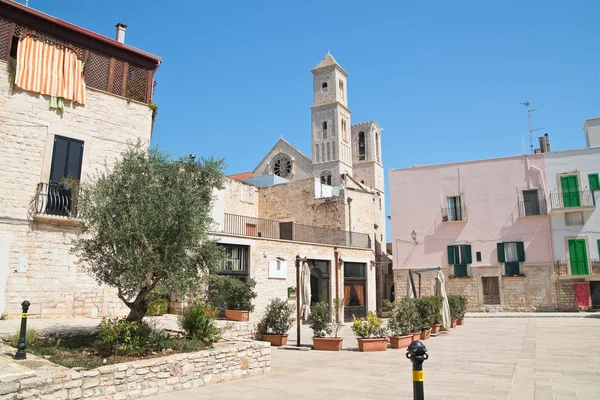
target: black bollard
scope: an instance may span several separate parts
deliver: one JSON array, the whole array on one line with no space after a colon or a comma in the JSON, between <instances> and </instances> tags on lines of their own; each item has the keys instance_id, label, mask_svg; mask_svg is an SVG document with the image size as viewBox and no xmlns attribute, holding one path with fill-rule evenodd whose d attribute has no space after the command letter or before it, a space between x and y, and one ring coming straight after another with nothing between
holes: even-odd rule
<instances>
[{"instance_id":1,"label":"black bollard","mask_svg":"<svg viewBox=\"0 0 600 400\"><path fill-rule=\"evenodd\" d=\"M17 347L17 351L13 359L21 360L26 359L26 337L27 313L30 305L29 301L25 300L22 304L22 316L20 332L20 336Z\"/></svg>"},{"instance_id":2,"label":"black bollard","mask_svg":"<svg viewBox=\"0 0 600 400\"><path fill-rule=\"evenodd\" d=\"M423 362L428 359L427 349L421 341L417 340L408 345L406 357L411 360L413 368L412 367L413 387L413 396L414 400L424 400L424 389L423 384L424 376L422 366Z\"/></svg>"}]
</instances>

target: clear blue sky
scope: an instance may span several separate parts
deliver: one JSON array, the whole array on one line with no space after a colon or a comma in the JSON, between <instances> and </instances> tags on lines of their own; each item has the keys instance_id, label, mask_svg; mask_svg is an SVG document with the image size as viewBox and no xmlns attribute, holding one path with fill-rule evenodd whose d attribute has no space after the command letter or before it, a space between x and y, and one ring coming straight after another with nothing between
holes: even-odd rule
<instances>
[{"instance_id":1,"label":"clear blue sky","mask_svg":"<svg viewBox=\"0 0 600 400\"><path fill-rule=\"evenodd\" d=\"M518 103L529 100L537 111L533 113L533 128L543 127L550 135L553 150L584 147L582 128L585 119L600 116L600 52L598 48L600 0L558 1L480 1L357 1L171 1L133 0L73 1L29 0L32 7L113 38L116 22L128 24L126 43L163 57L163 63L158 72L155 100L160 109L152 142L174 153L194 153L198 156L216 155L227 159L227 174L252 170L281 135L310 157L310 107L312 103L312 69L329 50L349 74L348 96L353 122L376 120L382 127L383 159L386 169L521 154L523 133L528 143L526 110Z\"/></svg>"}]
</instances>

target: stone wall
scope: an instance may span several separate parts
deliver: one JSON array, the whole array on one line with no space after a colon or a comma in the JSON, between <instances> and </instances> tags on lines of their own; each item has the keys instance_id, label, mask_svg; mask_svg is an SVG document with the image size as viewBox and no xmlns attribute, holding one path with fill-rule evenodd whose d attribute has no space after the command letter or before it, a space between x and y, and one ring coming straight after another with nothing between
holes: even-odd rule
<instances>
[{"instance_id":1,"label":"stone wall","mask_svg":"<svg viewBox=\"0 0 600 400\"><path fill-rule=\"evenodd\" d=\"M49 399L64 400L68 399L111 400L129 399L194 388L211 384L270 372L270 357L271 351L269 342L243 342L223 347L219 347L194 353L180 354L119 364L103 366L98 368L79 372L64 371L57 373L0 377L0 393L3 399Z\"/></svg>"},{"instance_id":2,"label":"stone wall","mask_svg":"<svg viewBox=\"0 0 600 400\"><path fill-rule=\"evenodd\" d=\"M85 106L66 104L62 115L55 110L50 110L48 97L10 88L6 63L0 60L0 120L3 124L0 157L0 246L8 249L7 255L0 252L0 312L15 318L21 313L20 303L25 299L31 302L30 314L49 318L110 316L123 315L126 311L112 289L100 286L82 271L75 258L69 254L70 241L74 236L73 225L65 225L65 218L50 219L43 222L33 222L30 210L38 182L48 182L55 134L84 141L84 150L82 164L82 180L106 164L112 165L130 142L150 143L152 110L146 105L100 91L87 88Z\"/></svg>"}]
</instances>

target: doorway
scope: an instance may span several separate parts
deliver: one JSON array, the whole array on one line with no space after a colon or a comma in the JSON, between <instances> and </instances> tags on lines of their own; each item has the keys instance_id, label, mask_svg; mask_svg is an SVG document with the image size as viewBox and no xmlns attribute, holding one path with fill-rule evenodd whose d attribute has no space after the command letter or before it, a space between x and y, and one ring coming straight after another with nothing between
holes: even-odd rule
<instances>
[{"instance_id":1,"label":"doorway","mask_svg":"<svg viewBox=\"0 0 600 400\"><path fill-rule=\"evenodd\" d=\"M321 260L308 260L308 263L310 270L311 298L310 303L311 309L319 302L323 302L328 306L330 303L329 289L330 275L330 262Z\"/></svg>"},{"instance_id":2,"label":"doorway","mask_svg":"<svg viewBox=\"0 0 600 400\"><path fill-rule=\"evenodd\" d=\"M354 317L359 318L365 318L367 307L366 301L367 297L366 288L366 263L358 263L344 262L344 321L353 321Z\"/></svg>"},{"instance_id":3,"label":"doorway","mask_svg":"<svg viewBox=\"0 0 600 400\"><path fill-rule=\"evenodd\" d=\"M595 309L600 309L600 282L590 282L591 295L592 303L592 307Z\"/></svg>"},{"instance_id":4,"label":"doorway","mask_svg":"<svg viewBox=\"0 0 600 400\"><path fill-rule=\"evenodd\" d=\"M483 295L483 303L487 305L498 305L501 303L500 300L499 281L498 277L482 277Z\"/></svg>"},{"instance_id":5,"label":"doorway","mask_svg":"<svg viewBox=\"0 0 600 400\"><path fill-rule=\"evenodd\" d=\"M569 254L571 271L571 275L589 275L587 252L586 247L586 243L585 239L574 239L572 240L568 240Z\"/></svg>"}]
</instances>

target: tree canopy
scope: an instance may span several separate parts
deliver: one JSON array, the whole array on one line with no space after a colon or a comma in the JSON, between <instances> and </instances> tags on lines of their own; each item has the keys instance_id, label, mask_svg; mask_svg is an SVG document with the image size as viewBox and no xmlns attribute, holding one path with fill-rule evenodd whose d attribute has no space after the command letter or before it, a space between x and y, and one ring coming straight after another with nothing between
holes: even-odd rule
<instances>
[{"instance_id":1,"label":"tree canopy","mask_svg":"<svg viewBox=\"0 0 600 400\"><path fill-rule=\"evenodd\" d=\"M211 158L196 160L192 157L175 158L157 149L145 149L139 144L129 148L112 168L99 171L89 183L81 185L78 206L83 228L73 244L71 251L79 257L86 271L98 281L117 288L119 297L130 309L128 320L141 320L147 312L150 293L159 285L169 293L187 294L197 288L203 275L213 270L221 255L216 244L209 240L208 233L213 223L211 216L213 190L223 188L223 160Z\"/></svg>"}]
</instances>

